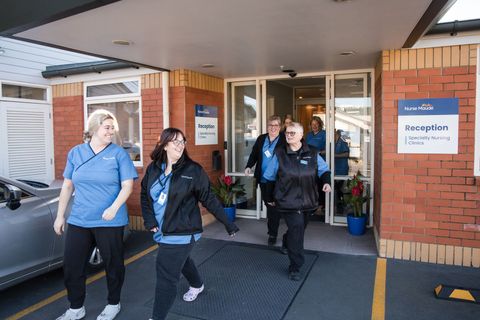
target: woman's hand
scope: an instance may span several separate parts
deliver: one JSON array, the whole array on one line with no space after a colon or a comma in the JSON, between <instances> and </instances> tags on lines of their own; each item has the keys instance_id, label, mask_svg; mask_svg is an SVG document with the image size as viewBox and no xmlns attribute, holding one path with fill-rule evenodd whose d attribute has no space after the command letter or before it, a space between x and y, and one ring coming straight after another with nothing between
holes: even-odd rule
<instances>
[{"instance_id":1,"label":"woman's hand","mask_svg":"<svg viewBox=\"0 0 480 320\"><path fill-rule=\"evenodd\" d=\"M249 175L253 172L251 172L251 168L247 167L245 170L245 174L248 175Z\"/></svg>"},{"instance_id":2,"label":"woman's hand","mask_svg":"<svg viewBox=\"0 0 480 320\"><path fill-rule=\"evenodd\" d=\"M154 227L150 229L150 231L155 233L159 231L159 228L158 227Z\"/></svg>"},{"instance_id":3,"label":"woman's hand","mask_svg":"<svg viewBox=\"0 0 480 320\"><path fill-rule=\"evenodd\" d=\"M323 185L322 191L328 193L326 192L331 192L332 190L330 185L326 183L326 184Z\"/></svg>"},{"instance_id":4,"label":"woman's hand","mask_svg":"<svg viewBox=\"0 0 480 320\"><path fill-rule=\"evenodd\" d=\"M54 227L53 225L54 230L57 235L62 235L64 231L65 227L65 219L66 218L57 216L54 222Z\"/></svg>"},{"instance_id":5,"label":"woman's hand","mask_svg":"<svg viewBox=\"0 0 480 320\"><path fill-rule=\"evenodd\" d=\"M105 210L102 215L102 219L108 221L109 221L115 218L116 214L118 209L114 208L111 206Z\"/></svg>"}]
</instances>

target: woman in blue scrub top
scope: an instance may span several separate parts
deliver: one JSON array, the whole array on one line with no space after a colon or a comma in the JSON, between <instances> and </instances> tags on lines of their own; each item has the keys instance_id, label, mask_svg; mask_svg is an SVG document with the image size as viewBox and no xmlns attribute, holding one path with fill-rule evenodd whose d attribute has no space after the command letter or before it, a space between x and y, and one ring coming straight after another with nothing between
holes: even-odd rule
<instances>
[{"instance_id":1,"label":"woman in blue scrub top","mask_svg":"<svg viewBox=\"0 0 480 320\"><path fill-rule=\"evenodd\" d=\"M220 221L224 224L228 233L233 236L239 229L236 225L228 220L221 204L211 191L210 182L207 174L199 164L190 159L185 148L186 142L185 136L181 130L174 128L167 128L162 133L160 139L151 155L152 163L148 166L142 182L141 195L142 212L146 229L154 233L153 238L158 244L158 249L156 263L156 272L157 276L152 319L159 320L165 319L175 299L177 292L177 285L182 273L190 284L189 290L183 295L183 300L189 302L194 301L204 289L204 284L190 255L194 245L199 240L202 230L202 220L198 201Z\"/></svg>"},{"instance_id":2,"label":"woman in blue scrub top","mask_svg":"<svg viewBox=\"0 0 480 320\"><path fill-rule=\"evenodd\" d=\"M252 173L252 169L255 165L254 175L257 185L260 184L263 199L265 199L265 181L262 176L269 163L273 157L274 151L278 148L282 148L286 143L284 132L280 132L281 120L279 116L273 115L268 118L268 132L259 136L256 141L253 147L246 165L245 172L248 175ZM276 210L276 209L265 202L267 210L268 245L276 245L280 219L280 215Z\"/></svg>"},{"instance_id":3,"label":"woman in blue scrub top","mask_svg":"<svg viewBox=\"0 0 480 320\"><path fill-rule=\"evenodd\" d=\"M320 117L314 116L310 122L310 126L312 131L308 132L306 137L306 141L308 145L318 150L323 159L325 160L326 150L326 132L323 128L323 122Z\"/></svg>"},{"instance_id":4,"label":"woman in blue scrub top","mask_svg":"<svg viewBox=\"0 0 480 320\"><path fill-rule=\"evenodd\" d=\"M134 179L138 177L136 170L127 152L121 147L111 142L118 129L114 115L105 110L97 110L91 114L88 120L88 130L85 134L86 143L76 146L69 151L63 176L64 180L59 200L59 205L56 219L54 223L54 230L59 236L65 231L65 223L69 223L66 233L64 263L64 280L70 304L70 308L56 320L69 320L82 319L86 313L84 305L85 293L86 268L90 253L95 245L99 248L105 263L105 267L108 291L108 303L96 320L113 320L120 310L120 295L124 279L125 269L123 257L123 234L124 226L128 224L127 209L125 203L132 191ZM75 195L69 218L65 221L65 211L74 190Z\"/></svg>"}]
</instances>

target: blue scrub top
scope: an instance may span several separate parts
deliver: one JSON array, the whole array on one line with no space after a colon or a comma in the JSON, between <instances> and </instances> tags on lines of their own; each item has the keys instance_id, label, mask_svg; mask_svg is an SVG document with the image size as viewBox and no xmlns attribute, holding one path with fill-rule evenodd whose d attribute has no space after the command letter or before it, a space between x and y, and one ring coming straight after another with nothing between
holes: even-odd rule
<instances>
[{"instance_id":1,"label":"blue scrub top","mask_svg":"<svg viewBox=\"0 0 480 320\"><path fill-rule=\"evenodd\" d=\"M66 166L63 174L64 178L72 180L75 190L75 196L71 212L67 222L74 225L87 228L98 227L114 227L123 226L128 224L128 215L126 204L122 205L117 212L115 218L109 221L103 220L102 217L104 210L111 206L121 190L121 182L127 180L139 178L137 172L127 152L121 147L112 143L96 155L87 142L76 146L69 151Z\"/></svg>"},{"instance_id":2,"label":"blue scrub top","mask_svg":"<svg viewBox=\"0 0 480 320\"><path fill-rule=\"evenodd\" d=\"M263 178L263 173L266 169L273 158L276 145L279 139L279 135L272 141L270 141L268 135L267 135L262 148L262 166L261 171L262 173L261 182L264 183L267 181Z\"/></svg>"},{"instance_id":3,"label":"blue scrub top","mask_svg":"<svg viewBox=\"0 0 480 320\"><path fill-rule=\"evenodd\" d=\"M276 181L276 178L278 170L279 165L278 160L276 155L274 155L274 156L264 173L262 178L269 181ZM329 171L328 165L327 164L320 155L317 154L317 173L318 177L321 177L324 173ZM298 161L301 162L300 158Z\"/></svg>"},{"instance_id":4,"label":"blue scrub top","mask_svg":"<svg viewBox=\"0 0 480 320\"><path fill-rule=\"evenodd\" d=\"M348 157L335 157L335 175L348 175L349 168L348 161ZM335 144L335 154L349 152L349 148L347 142L346 142L341 138L339 138L337 142Z\"/></svg>"},{"instance_id":5,"label":"blue scrub top","mask_svg":"<svg viewBox=\"0 0 480 320\"><path fill-rule=\"evenodd\" d=\"M314 134L313 131L307 133L306 140L307 144L311 146L319 151L324 151L326 148L326 133L325 129L320 131L316 133L318 134Z\"/></svg>"},{"instance_id":6,"label":"blue scrub top","mask_svg":"<svg viewBox=\"0 0 480 320\"><path fill-rule=\"evenodd\" d=\"M171 244L190 244L192 236L190 235L178 235L180 236L170 235L166 236L162 234L162 231L161 231L164 219L165 211L167 205L168 199L168 194L170 186L170 182L172 174L166 176L162 173L157 181L152 184L150 191L150 195L152 198L154 205L154 209L155 217L157 221L159 230L153 235L153 239L158 243ZM199 240L202 234L198 233L193 235L195 242ZM162 170L166 169L165 168L165 164L162 164Z\"/></svg>"}]
</instances>

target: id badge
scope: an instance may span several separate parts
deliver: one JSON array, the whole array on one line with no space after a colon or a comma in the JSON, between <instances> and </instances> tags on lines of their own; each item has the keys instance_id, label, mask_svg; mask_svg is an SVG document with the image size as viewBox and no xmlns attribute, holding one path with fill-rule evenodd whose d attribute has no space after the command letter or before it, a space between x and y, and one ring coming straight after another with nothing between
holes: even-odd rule
<instances>
[{"instance_id":1,"label":"id badge","mask_svg":"<svg viewBox=\"0 0 480 320\"><path fill-rule=\"evenodd\" d=\"M304 160L300 160L300 163L304 165L307 165L308 163L308 161Z\"/></svg>"},{"instance_id":2,"label":"id badge","mask_svg":"<svg viewBox=\"0 0 480 320\"><path fill-rule=\"evenodd\" d=\"M272 155L269 150L267 150L263 153L265 154L267 158L270 158Z\"/></svg>"},{"instance_id":3,"label":"id badge","mask_svg":"<svg viewBox=\"0 0 480 320\"><path fill-rule=\"evenodd\" d=\"M167 194L163 192L162 191L157 201L160 205L164 205L165 202L167 197Z\"/></svg>"}]
</instances>

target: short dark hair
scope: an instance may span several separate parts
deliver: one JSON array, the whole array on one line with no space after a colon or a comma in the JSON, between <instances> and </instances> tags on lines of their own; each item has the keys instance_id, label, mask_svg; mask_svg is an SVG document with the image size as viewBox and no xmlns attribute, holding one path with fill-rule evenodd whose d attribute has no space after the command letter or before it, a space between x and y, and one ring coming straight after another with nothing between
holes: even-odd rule
<instances>
[{"instance_id":1,"label":"short dark hair","mask_svg":"<svg viewBox=\"0 0 480 320\"><path fill-rule=\"evenodd\" d=\"M174 140L180 135L182 136L185 142L187 141L184 133L180 129L176 128L167 128L162 131L159 140L156 145L150 156L153 162L166 163L167 161L167 155L164 149L166 145L170 142ZM183 152L183 156L189 158L186 147Z\"/></svg>"}]
</instances>

